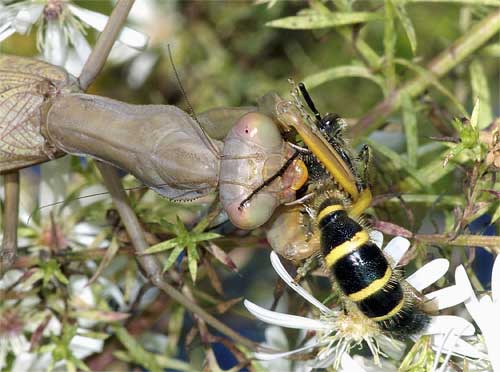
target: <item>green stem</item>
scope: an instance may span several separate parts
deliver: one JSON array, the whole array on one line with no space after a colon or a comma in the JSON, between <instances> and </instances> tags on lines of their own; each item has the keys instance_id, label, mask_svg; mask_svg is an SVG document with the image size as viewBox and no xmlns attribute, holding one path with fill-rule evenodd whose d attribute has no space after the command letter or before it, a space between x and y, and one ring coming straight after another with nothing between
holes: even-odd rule
<instances>
[{"instance_id":1,"label":"green stem","mask_svg":"<svg viewBox=\"0 0 500 372\"><path fill-rule=\"evenodd\" d=\"M413 238L417 241L428 244L441 244L457 246L472 247L470 248L479 247L487 247L496 252L500 254L500 237L496 236L468 235L460 235L453 239L449 236L445 234L416 234Z\"/></svg>"},{"instance_id":2,"label":"green stem","mask_svg":"<svg viewBox=\"0 0 500 372\"><path fill-rule=\"evenodd\" d=\"M437 78L440 78L480 47L488 40L500 30L500 10L497 10L477 24L469 32L458 39L450 46L432 60L427 66L427 70ZM381 102L374 107L351 128L351 136L355 139L368 134L382 125L387 117L400 107L401 103L401 97L403 92L413 97L423 92L432 82L424 76L420 75L389 94L386 99Z\"/></svg>"}]
</instances>

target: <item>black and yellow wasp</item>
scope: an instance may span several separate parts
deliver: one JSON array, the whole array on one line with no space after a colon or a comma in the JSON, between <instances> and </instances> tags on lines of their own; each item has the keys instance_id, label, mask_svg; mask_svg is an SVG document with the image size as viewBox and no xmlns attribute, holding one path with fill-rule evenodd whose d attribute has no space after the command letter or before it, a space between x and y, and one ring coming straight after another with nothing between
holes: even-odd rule
<instances>
[{"instance_id":1,"label":"black and yellow wasp","mask_svg":"<svg viewBox=\"0 0 500 372\"><path fill-rule=\"evenodd\" d=\"M359 220L359 216L370 206L372 197L367 178L368 161L369 155L367 146L363 148L358 156L354 156L342 136L344 123L337 115L329 114L322 117L313 102L304 85L300 83L294 94L295 101L281 102L278 108L278 118L283 125L292 126L296 131L311 154L302 157L309 171L309 191L313 190L312 196L305 205L315 223L315 233L319 235L321 254L325 266L331 272L333 283L343 294L344 301L355 305L368 318L377 323L380 329L396 337L402 337L420 331L428 323L428 317L419 307L419 300L399 274L393 270L388 260L377 246L370 238L368 231ZM303 108L299 97L302 96L314 116L314 120Z\"/></svg>"}]
</instances>

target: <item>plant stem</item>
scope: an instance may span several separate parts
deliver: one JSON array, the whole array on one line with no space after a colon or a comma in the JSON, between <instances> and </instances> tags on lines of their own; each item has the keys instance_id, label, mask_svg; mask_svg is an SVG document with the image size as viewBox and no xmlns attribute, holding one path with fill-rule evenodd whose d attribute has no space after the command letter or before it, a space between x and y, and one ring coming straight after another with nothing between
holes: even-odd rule
<instances>
[{"instance_id":1,"label":"plant stem","mask_svg":"<svg viewBox=\"0 0 500 372\"><path fill-rule=\"evenodd\" d=\"M428 244L443 244L457 246L462 246L474 248L475 247L487 247L496 252L500 254L500 237L494 236L472 235L458 235L455 239L451 239L449 235L443 234L416 234L413 238L417 241Z\"/></svg>"},{"instance_id":2,"label":"plant stem","mask_svg":"<svg viewBox=\"0 0 500 372\"><path fill-rule=\"evenodd\" d=\"M4 175L5 195L4 203L3 234L3 238L0 249L0 275L9 270L15 260L17 251L17 232L19 209L19 196L20 192L19 179L19 171L15 171Z\"/></svg>"},{"instance_id":3,"label":"plant stem","mask_svg":"<svg viewBox=\"0 0 500 372\"><path fill-rule=\"evenodd\" d=\"M439 79L481 46L495 34L500 30L500 10L497 10L477 24L469 32L458 39L450 46L433 59L427 66L427 71ZM402 93L406 93L413 98L425 90L431 82L429 79L424 76L420 75L406 83L398 89L392 91L387 98L375 106L350 129L351 137L357 140L360 136L368 134L382 125L388 116L400 107Z\"/></svg>"},{"instance_id":4,"label":"plant stem","mask_svg":"<svg viewBox=\"0 0 500 372\"><path fill-rule=\"evenodd\" d=\"M102 69L108 57L112 47L116 40L121 30L131 8L135 0L120 0L116 5L112 12L102 33L101 33L91 54L87 60L83 68L79 78L79 83L82 90L87 90Z\"/></svg>"}]
</instances>

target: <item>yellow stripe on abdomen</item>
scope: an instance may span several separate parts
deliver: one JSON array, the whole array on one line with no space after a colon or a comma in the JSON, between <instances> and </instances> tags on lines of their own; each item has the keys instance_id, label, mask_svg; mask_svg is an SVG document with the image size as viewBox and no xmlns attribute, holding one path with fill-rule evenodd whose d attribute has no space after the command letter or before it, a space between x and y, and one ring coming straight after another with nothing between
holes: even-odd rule
<instances>
[{"instance_id":1,"label":"yellow stripe on abdomen","mask_svg":"<svg viewBox=\"0 0 500 372\"><path fill-rule=\"evenodd\" d=\"M345 256L355 251L369 240L369 235L365 230L361 230L354 235L351 239L335 247L332 247L332 249L325 258L326 266L330 268L340 259Z\"/></svg>"},{"instance_id":2,"label":"yellow stripe on abdomen","mask_svg":"<svg viewBox=\"0 0 500 372\"><path fill-rule=\"evenodd\" d=\"M405 296L403 296L400 302L390 311L386 314L378 317L369 318L372 320L378 322L386 320L392 318L402 310L405 304Z\"/></svg>"},{"instance_id":3,"label":"yellow stripe on abdomen","mask_svg":"<svg viewBox=\"0 0 500 372\"><path fill-rule=\"evenodd\" d=\"M383 277L375 280L371 282L368 286L357 292L348 295L349 299L355 302L358 302L362 300L383 289L384 286L388 283L390 279L392 274L392 268L388 265L385 273Z\"/></svg>"}]
</instances>

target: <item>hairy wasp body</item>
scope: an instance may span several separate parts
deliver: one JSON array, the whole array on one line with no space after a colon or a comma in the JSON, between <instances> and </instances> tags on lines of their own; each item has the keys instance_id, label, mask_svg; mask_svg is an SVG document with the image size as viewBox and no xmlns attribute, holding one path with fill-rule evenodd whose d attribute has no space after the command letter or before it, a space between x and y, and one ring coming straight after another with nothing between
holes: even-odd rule
<instances>
[{"instance_id":1,"label":"hairy wasp body","mask_svg":"<svg viewBox=\"0 0 500 372\"><path fill-rule=\"evenodd\" d=\"M317 221L321 234L321 248L326 267L330 270L336 284L347 299L355 304L364 315L379 325L381 329L397 336L402 336L419 332L427 323L428 317L416 307L417 299L406 286L397 273L393 271L390 264L380 249L371 241L367 230L347 213L343 205L334 199L326 199L320 206L317 216Z\"/></svg>"}]
</instances>

